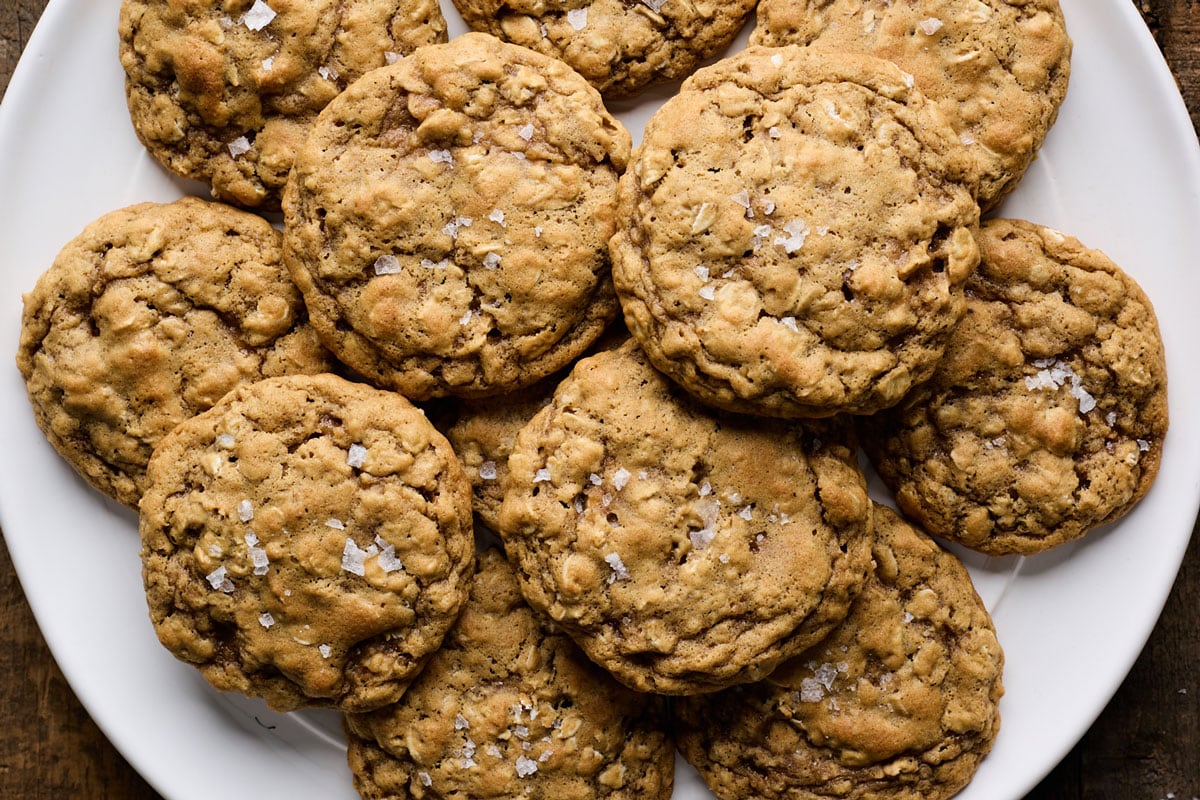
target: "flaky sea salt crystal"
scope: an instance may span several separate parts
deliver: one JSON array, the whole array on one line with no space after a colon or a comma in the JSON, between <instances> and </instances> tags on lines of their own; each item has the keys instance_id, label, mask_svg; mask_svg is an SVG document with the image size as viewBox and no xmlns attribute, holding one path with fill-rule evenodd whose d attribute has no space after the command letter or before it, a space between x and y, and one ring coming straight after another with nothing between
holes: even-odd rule
<instances>
[{"instance_id":1,"label":"flaky sea salt crystal","mask_svg":"<svg viewBox=\"0 0 1200 800\"><path fill-rule=\"evenodd\" d=\"M543 467L536 471L533 481L534 483L547 482L552 481L551 471L547 468Z\"/></svg>"},{"instance_id":2,"label":"flaky sea salt crystal","mask_svg":"<svg viewBox=\"0 0 1200 800\"><path fill-rule=\"evenodd\" d=\"M931 17L917 22L917 26L926 36L931 36L943 27L944 23L938 18Z\"/></svg>"},{"instance_id":3,"label":"flaky sea salt crystal","mask_svg":"<svg viewBox=\"0 0 1200 800\"><path fill-rule=\"evenodd\" d=\"M330 517L324 524L328 527L338 530L345 530L345 523L339 519Z\"/></svg>"},{"instance_id":4,"label":"flaky sea salt crystal","mask_svg":"<svg viewBox=\"0 0 1200 800\"><path fill-rule=\"evenodd\" d=\"M385 275L398 274L401 270L401 264L399 260L395 255L389 254L378 256L374 263L374 271L376 275Z\"/></svg>"},{"instance_id":5,"label":"flaky sea salt crystal","mask_svg":"<svg viewBox=\"0 0 1200 800\"><path fill-rule=\"evenodd\" d=\"M739 512L738 516L743 519L748 521L753 519L753 506L747 505L742 508Z\"/></svg>"},{"instance_id":6,"label":"flaky sea salt crystal","mask_svg":"<svg viewBox=\"0 0 1200 800\"><path fill-rule=\"evenodd\" d=\"M258 618L259 623L264 629L268 629L275 624L275 620L269 612L263 612Z\"/></svg>"},{"instance_id":7,"label":"flaky sea salt crystal","mask_svg":"<svg viewBox=\"0 0 1200 800\"><path fill-rule=\"evenodd\" d=\"M825 694L823 685L815 678L807 677L801 681L800 698L803 702L818 702L822 700Z\"/></svg>"},{"instance_id":8,"label":"flaky sea salt crystal","mask_svg":"<svg viewBox=\"0 0 1200 800\"><path fill-rule=\"evenodd\" d=\"M604 560L612 570L607 579L607 583L611 584L619 580L626 580L630 578L630 574L626 566L618 554L614 552L604 556Z\"/></svg>"},{"instance_id":9,"label":"flaky sea salt crystal","mask_svg":"<svg viewBox=\"0 0 1200 800\"><path fill-rule=\"evenodd\" d=\"M428 155L429 159L436 163L443 163L452 165L454 161L453 155L449 149L441 149L439 150L431 150Z\"/></svg>"},{"instance_id":10,"label":"flaky sea salt crystal","mask_svg":"<svg viewBox=\"0 0 1200 800\"><path fill-rule=\"evenodd\" d=\"M237 512L239 520L244 523L252 520L254 516L254 511L252 502L248 499L242 499L237 506Z\"/></svg>"},{"instance_id":11,"label":"flaky sea salt crystal","mask_svg":"<svg viewBox=\"0 0 1200 800\"><path fill-rule=\"evenodd\" d=\"M236 443L235 437L227 433L221 433L216 438L217 445L225 449L231 449Z\"/></svg>"},{"instance_id":12,"label":"flaky sea salt crystal","mask_svg":"<svg viewBox=\"0 0 1200 800\"><path fill-rule=\"evenodd\" d=\"M435 262L433 260L425 258L420 261L420 265L424 268L442 270L446 269L451 263L449 259L445 259Z\"/></svg>"},{"instance_id":13,"label":"flaky sea salt crystal","mask_svg":"<svg viewBox=\"0 0 1200 800\"><path fill-rule=\"evenodd\" d=\"M710 285L706 285L699 289L697 293L701 298L712 301L715 297L715 288Z\"/></svg>"},{"instance_id":14,"label":"flaky sea salt crystal","mask_svg":"<svg viewBox=\"0 0 1200 800\"><path fill-rule=\"evenodd\" d=\"M614 488L618 491L621 491L627 484L632 474L626 469L622 467L617 470L614 474L612 480Z\"/></svg>"},{"instance_id":15,"label":"flaky sea salt crystal","mask_svg":"<svg viewBox=\"0 0 1200 800\"><path fill-rule=\"evenodd\" d=\"M803 220L794 219L782 226L786 236L779 236L774 240L774 244L783 246L788 254L794 253L802 247L809 233L809 228Z\"/></svg>"},{"instance_id":16,"label":"flaky sea salt crystal","mask_svg":"<svg viewBox=\"0 0 1200 800\"><path fill-rule=\"evenodd\" d=\"M831 689L833 683L837 675L837 670L836 666L830 663L823 663L814 669L814 678L827 690Z\"/></svg>"},{"instance_id":17,"label":"flaky sea salt crystal","mask_svg":"<svg viewBox=\"0 0 1200 800\"><path fill-rule=\"evenodd\" d=\"M536 238L540 238L543 234L543 230L542 226L535 226L534 231Z\"/></svg>"},{"instance_id":18,"label":"flaky sea salt crystal","mask_svg":"<svg viewBox=\"0 0 1200 800\"><path fill-rule=\"evenodd\" d=\"M327 659L331 656L332 652L332 647L327 644L318 644L318 650L321 656Z\"/></svg>"},{"instance_id":19,"label":"flaky sea salt crystal","mask_svg":"<svg viewBox=\"0 0 1200 800\"><path fill-rule=\"evenodd\" d=\"M588 477L588 482L595 486L599 486L603 483L603 478L597 473L590 473Z\"/></svg>"},{"instance_id":20,"label":"flaky sea salt crystal","mask_svg":"<svg viewBox=\"0 0 1200 800\"><path fill-rule=\"evenodd\" d=\"M472 217L456 216L443 227L443 232L455 239L457 239L459 232L462 228L469 227L474 223Z\"/></svg>"},{"instance_id":21,"label":"flaky sea salt crystal","mask_svg":"<svg viewBox=\"0 0 1200 800\"><path fill-rule=\"evenodd\" d=\"M498 473L497 466L494 461L485 461L480 466L478 470L479 477L484 480L496 480Z\"/></svg>"},{"instance_id":22,"label":"flaky sea salt crystal","mask_svg":"<svg viewBox=\"0 0 1200 800\"><path fill-rule=\"evenodd\" d=\"M781 325L794 332L798 332L798 327L794 316L785 316L779 320Z\"/></svg>"},{"instance_id":23,"label":"flaky sea salt crystal","mask_svg":"<svg viewBox=\"0 0 1200 800\"><path fill-rule=\"evenodd\" d=\"M232 592L234 588L233 584L227 576L227 571L225 565L220 565L206 576L206 579L212 588L227 593Z\"/></svg>"},{"instance_id":24,"label":"flaky sea salt crystal","mask_svg":"<svg viewBox=\"0 0 1200 800\"><path fill-rule=\"evenodd\" d=\"M666 0L640 0L643 4L656 14L660 12L661 8L665 1Z\"/></svg>"},{"instance_id":25,"label":"flaky sea salt crystal","mask_svg":"<svg viewBox=\"0 0 1200 800\"><path fill-rule=\"evenodd\" d=\"M229 142L227 146L231 157L235 159L251 150L251 145L246 136L240 136Z\"/></svg>"},{"instance_id":26,"label":"flaky sea salt crystal","mask_svg":"<svg viewBox=\"0 0 1200 800\"><path fill-rule=\"evenodd\" d=\"M357 469L361 469L365 462L368 452L366 447L357 443L352 443L348 449L346 462L348 466Z\"/></svg>"},{"instance_id":27,"label":"flaky sea salt crystal","mask_svg":"<svg viewBox=\"0 0 1200 800\"><path fill-rule=\"evenodd\" d=\"M771 126L768 130L768 134L770 138L775 139L779 139L782 134L780 130L777 126Z\"/></svg>"},{"instance_id":28,"label":"flaky sea salt crystal","mask_svg":"<svg viewBox=\"0 0 1200 800\"><path fill-rule=\"evenodd\" d=\"M532 123L528 123L517 130L518 135L527 142L531 141L535 133L535 128Z\"/></svg>"},{"instance_id":29,"label":"flaky sea salt crystal","mask_svg":"<svg viewBox=\"0 0 1200 800\"><path fill-rule=\"evenodd\" d=\"M710 271L707 266L699 265L694 268L694 272L701 281L707 282L710 278Z\"/></svg>"},{"instance_id":30,"label":"flaky sea salt crystal","mask_svg":"<svg viewBox=\"0 0 1200 800\"><path fill-rule=\"evenodd\" d=\"M384 54L385 64L390 65L397 63L404 58L403 54L392 51L386 51Z\"/></svg>"},{"instance_id":31,"label":"flaky sea salt crystal","mask_svg":"<svg viewBox=\"0 0 1200 800\"><path fill-rule=\"evenodd\" d=\"M273 69L274 61L274 56L269 56L261 61L261 66L264 71L270 71Z\"/></svg>"},{"instance_id":32,"label":"flaky sea salt crystal","mask_svg":"<svg viewBox=\"0 0 1200 800\"><path fill-rule=\"evenodd\" d=\"M252 31L259 31L268 25L276 16L276 12L266 3L261 0L255 0L255 2L242 18L242 22L246 27Z\"/></svg>"},{"instance_id":33,"label":"flaky sea salt crystal","mask_svg":"<svg viewBox=\"0 0 1200 800\"><path fill-rule=\"evenodd\" d=\"M566 17L568 24L576 31L581 31L587 26L588 18L588 10L585 6L584 8L572 9L567 12Z\"/></svg>"},{"instance_id":34,"label":"flaky sea salt crystal","mask_svg":"<svg viewBox=\"0 0 1200 800\"><path fill-rule=\"evenodd\" d=\"M483 259L482 263L485 268L494 270L500 266L502 258L497 252L488 252Z\"/></svg>"},{"instance_id":35,"label":"flaky sea salt crystal","mask_svg":"<svg viewBox=\"0 0 1200 800\"><path fill-rule=\"evenodd\" d=\"M428 772L422 771L417 772L419 782L426 787L430 787L432 784L432 779Z\"/></svg>"},{"instance_id":36,"label":"flaky sea salt crystal","mask_svg":"<svg viewBox=\"0 0 1200 800\"><path fill-rule=\"evenodd\" d=\"M385 573L389 574L403 569L403 564L396 554L394 545L384 540L378 533L374 538L375 547L378 548L377 564Z\"/></svg>"},{"instance_id":37,"label":"flaky sea salt crystal","mask_svg":"<svg viewBox=\"0 0 1200 800\"><path fill-rule=\"evenodd\" d=\"M744 189L730 197L733 201L745 209L747 218L753 218L754 214L752 208L751 200L748 191Z\"/></svg>"},{"instance_id":38,"label":"flaky sea salt crystal","mask_svg":"<svg viewBox=\"0 0 1200 800\"><path fill-rule=\"evenodd\" d=\"M518 776L524 778L530 776L538 771L538 763L521 754L516 761L515 768Z\"/></svg>"},{"instance_id":39,"label":"flaky sea salt crystal","mask_svg":"<svg viewBox=\"0 0 1200 800\"><path fill-rule=\"evenodd\" d=\"M502 227L506 227L505 214L503 210L497 208L491 211L488 218Z\"/></svg>"},{"instance_id":40,"label":"flaky sea salt crystal","mask_svg":"<svg viewBox=\"0 0 1200 800\"><path fill-rule=\"evenodd\" d=\"M469 722L461 713L456 715L454 723L454 730L465 730L470 728Z\"/></svg>"},{"instance_id":41,"label":"flaky sea salt crystal","mask_svg":"<svg viewBox=\"0 0 1200 800\"><path fill-rule=\"evenodd\" d=\"M323 65L318 68L318 74L323 78L331 82L337 82L339 75L336 70L326 65Z\"/></svg>"}]
</instances>

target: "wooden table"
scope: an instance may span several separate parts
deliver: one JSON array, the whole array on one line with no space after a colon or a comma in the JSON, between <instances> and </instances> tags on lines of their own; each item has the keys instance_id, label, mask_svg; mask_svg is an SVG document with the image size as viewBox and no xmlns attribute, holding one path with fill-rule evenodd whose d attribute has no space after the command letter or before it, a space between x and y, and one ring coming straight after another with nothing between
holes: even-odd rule
<instances>
[{"instance_id":1,"label":"wooden table","mask_svg":"<svg viewBox=\"0 0 1200 800\"><path fill-rule=\"evenodd\" d=\"M1073 800L1092 797L1107 800L1196 800L1200 793L1200 539L1195 535L1163 614L1146 648L1117 694L1087 735L1026 800ZM0 549L0 799L29 800L113 798L123 800L153 800L159 798L107 741L74 696L47 649L24 598L6 549ZM1194 123L1200 122L1200 5L1192 0L1155 0L1135 3L1155 35L1180 84ZM0 97L3 91L46 0L0 0Z\"/></svg>"}]
</instances>

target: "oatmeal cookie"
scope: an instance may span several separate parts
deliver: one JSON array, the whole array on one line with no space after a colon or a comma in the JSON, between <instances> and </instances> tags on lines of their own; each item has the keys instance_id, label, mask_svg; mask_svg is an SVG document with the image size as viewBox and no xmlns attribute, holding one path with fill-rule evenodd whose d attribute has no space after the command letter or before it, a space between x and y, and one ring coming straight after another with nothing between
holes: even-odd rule
<instances>
[{"instance_id":1,"label":"oatmeal cookie","mask_svg":"<svg viewBox=\"0 0 1200 800\"><path fill-rule=\"evenodd\" d=\"M465 602L474 556L469 485L448 443L416 408L399 395L327 374L268 379L236 389L211 409L183 423L157 446L148 468L148 485L140 509L143 573L151 620L162 644L177 657L196 666L215 688L261 697L279 711L317 705L362 713L396 701L439 645Z\"/></svg>"},{"instance_id":2,"label":"oatmeal cookie","mask_svg":"<svg viewBox=\"0 0 1200 800\"><path fill-rule=\"evenodd\" d=\"M583 0L453 0L468 26L566 62L609 99L630 96L655 83L685 78L704 60L717 54L732 42L753 10L755 0L733 0L729 2L685 2L681 0L594 0L590 3Z\"/></svg>"},{"instance_id":3,"label":"oatmeal cookie","mask_svg":"<svg viewBox=\"0 0 1200 800\"><path fill-rule=\"evenodd\" d=\"M521 430L511 456L499 531L531 605L561 625L591 657L631 688L667 694L695 693L762 678L784 659L817 641L843 618L870 568L871 508L847 425L830 420L801 424L709 412L653 369L632 341L620 348L582 360L556 391L553 402Z\"/></svg>"},{"instance_id":4,"label":"oatmeal cookie","mask_svg":"<svg viewBox=\"0 0 1200 800\"><path fill-rule=\"evenodd\" d=\"M209 183L216 198L246 207L276 210L294 155L322 107L364 72L398 59L419 46L446 40L446 24L436 0L193 0L183 3L166 0L123 0L119 22L120 56L126 75L126 93L131 118L138 137L156 159L178 175Z\"/></svg>"},{"instance_id":5,"label":"oatmeal cookie","mask_svg":"<svg viewBox=\"0 0 1200 800\"><path fill-rule=\"evenodd\" d=\"M516 391L558 370L583 353L618 313L605 242L613 232L616 182L629 157L630 135L604 108L597 93L563 63L483 34L472 32L443 45L427 46L398 64L369 73L326 108L297 160L285 197L285 258L304 294L315 328L338 357L370 380L420 400L435 396L486 396Z\"/></svg>"},{"instance_id":6,"label":"oatmeal cookie","mask_svg":"<svg viewBox=\"0 0 1200 800\"><path fill-rule=\"evenodd\" d=\"M770 800L945 800L965 787L990 749L998 731L1004 657L989 615L960 561L884 506L876 506L875 571L844 622L825 641L785 664L767 681L700 697L679 698L675 705L680 750L721 800L755 797Z\"/></svg>"},{"instance_id":7,"label":"oatmeal cookie","mask_svg":"<svg viewBox=\"0 0 1200 800\"><path fill-rule=\"evenodd\" d=\"M840 412L869 413L894 403L933 371L947 336L963 313L962 285L979 259L973 235L979 212L963 176L964 150L951 130L897 66L873 57L815 52L795 47L750 49L698 72L652 117L631 167L622 178L618 233L611 241L614 280L629 328L657 367L705 402L728 410L782 417L818 417Z\"/></svg>"},{"instance_id":8,"label":"oatmeal cookie","mask_svg":"<svg viewBox=\"0 0 1200 800\"><path fill-rule=\"evenodd\" d=\"M230 207L193 198L162 204L139 204L112 212L93 222L65 246L25 298L17 360L39 426L56 449L97 491L135 508L144 488L144 472L153 447L178 423L210 407L235 386L270 376L328 371L334 362L308 324L304 304L281 261L280 234L261 218Z\"/></svg>"},{"instance_id":9,"label":"oatmeal cookie","mask_svg":"<svg viewBox=\"0 0 1200 800\"><path fill-rule=\"evenodd\" d=\"M1137 283L1108 257L1059 232L1021 220L994 219L984 224L979 235L983 261L967 285L968 311L933 379L891 411L863 420L865 449L882 478L895 492L899 507L935 534L989 554L1034 553L1065 543L1123 515L1147 492L1157 473L1168 425L1167 380L1162 340L1151 303Z\"/></svg>"},{"instance_id":10,"label":"oatmeal cookie","mask_svg":"<svg viewBox=\"0 0 1200 800\"><path fill-rule=\"evenodd\" d=\"M993 208L1017 185L1055 120L1068 88L1072 46L1058 0L782 0L762 0L757 7L758 23L750 42L765 45L803 44L832 50L868 53L891 60L913 75L917 86L941 109L970 153L972 175L978 187L978 201L985 211Z\"/></svg>"},{"instance_id":11,"label":"oatmeal cookie","mask_svg":"<svg viewBox=\"0 0 1200 800\"><path fill-rule=\"evenodd\" d=\"M367 714L346 716L350 764L359 794L369 800L390 800L454 798L554 800L604 798L611 800L668 800L673 786L674 747L666 732L666 709L662 698L639 694L622 686L584 656L567 636L525 604L511 567L498 550L482 552L467 606L442 647L398 704Z\"/></svg>"}]
</instances>

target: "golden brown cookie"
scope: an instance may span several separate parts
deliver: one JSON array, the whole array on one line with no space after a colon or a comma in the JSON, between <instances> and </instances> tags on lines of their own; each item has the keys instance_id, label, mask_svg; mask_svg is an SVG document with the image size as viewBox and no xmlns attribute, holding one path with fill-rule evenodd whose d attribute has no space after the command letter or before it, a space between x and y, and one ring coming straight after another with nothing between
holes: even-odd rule
<instances>
[{"instance_id":1,"label":"golden brown cookie","mask_svg":"<svg viewBox=\"0 0 1200 800\"><path fill-rule=\"evenodd\" d=\"M469 27L565 61L609 99L630 96L657 82L686 78L701 62L730 45L755 7L754 0L733 0L729 2L693 2L681 0L592 0L553 0L549 2L525 0L453 0Z\"/></svg>"},{"instance_id":2,"label":"golden brown cookie","mask_svg":"<svg viewBox=\"0 0 1200 800\"><path fill-rule=\"evenodd\" d=\"M980 205L988 211L1015 187L1040 147L1067 92L1072 47L1058 0L762 0L757 7L758 23L750 42L765 45L803 44L831 50L867 53L892 60L914 76L916 85L937 104L969 151Z\"/></svg>"},{"instance_id":3,"label":"golden brown cookie","mask_svg":"<svg viewBox=\"0 0 1200 800\"><path fill-rule=\"evenodd\" d=\"M957 559L885 507L876 506L875 573L857 599L848 617L826 640L786 664L767 681L700 697L679 698L675 703L679 748L720 800L740 800L751 797L767 800L944 800L965 787L990 749L999 727L998 702L1002 694L1003 655L988 613L973 587L969 574Z\"/></svg>"},{"instance_id":4,"label":"golden brown cookie","mask_svg":"<svg viewBox=\"0 0 1200 800\"><path fill-rule=\"evenodd\" d=\"M376 384L392 387L414 398L500 395L527 386L563 367L587 349L617 313L606 243L614 229L615 185L629 155L630 135L604 108L597 93L563 63L476 32L421 50L397 64L370 73L328 106L298 158L285 198L285 254L321 338L340 358Z\"/></svg>"},{"instance_id":5,"label":"golden brown cookie","mask_svg":"<svg viewBox=\"0 0 1200 800\"><path fill-rule=\"evenodd\" d=\"M661 698L635 693L620 685L581 653L570 638L525 605L512 569L498 550L482 552L467 606L444 644L399 703L376 712L346 716L349 761L360 796L369 800L392 800L453 798L553 800L603 798L610 800L667 800L672 792L675 748L666 733L666 708Z\"/></svg>"},{"instance_id":6,"label":"golden brown cookie","mask_svg":"<svg viewBox=\"0 0 1200 800\"><path fill-rule=\"evenodd\" d=\"M614 280L629 328L657 367L703 401L728 410L782 417L821 417L840 412L869 413L892 404L933 371L947 336L963 312L962 285L979 257L973 235L979 212L963 177L964 151L951 130L897 66L871 57L792 48L753 48L698 72L649 121L642 144L621 183L620 226L611 243Z\"/></svg>"},{"instance_id":7,"label":"golden brown cookie","mask_svg":"<svg viewBox=\"0 0 1200 800\"><path fill-rule=\"evenodd\" d=\"M552 403L521 430L511 456L499 531L531 605L561 625L591 657L631 688L668 694L695 693L762 678L783 660L817 641L842 619L868 571L871 527L870 505L847 425L831 421L804 425L709 412L653 369L632 341L619 349L583 359L557 389Z\"/></svg>"},{"instance_id":8,"label":"golden brown cookie","mask_svg":"<svg viewBox=\"0 0 1200 800\"><path fill-rule=\"evenodd\" d=\"M106 214L89 225L63 249L25 298L17 361L39 426L59 453L97 490L129 506L136 506L143 490L145 468L154 445L178 423L208 408L235 386L270 376L328 371L333 361L307 322L304 304L281 261L280 235L261 217L191 197L167 204L139 204Z\"/></svg>"},{"instance_id":9,"label":"golden brown cookie","mask_svg":"<svg viewBox=\"0 0 1200 800\"><path fill-rule=\"evenodd\" d=\"M158 445L148 468L148 485L140 509L143 573L151 620L161 643L177 657L196 666L215 688L263 697L276 710L322 705L346 711L369 711L396 701L439 645L464 604L474 556L469 486L447 442L417 409L399 395L329 375L268 379L237 389L208 411L183 423Z\"/></svg>"},{"instance_id":10,"label":"golden brown cookie","mask_svg":"<svg viewBox=\"0 0 1200 800\"><path fill-rule=\"evenodd\" d=\"M896 492L897 505L931 532L989 554L1035 553L1072 540L1125 514L1148 490L1157 473L1168 425L1167 380L1162 341L1151 303L1137 283L1106 256L1059 232L1020 220L995 219L984 224L980 233L982 264L967 285L968 311L933 379L892 410L865 421L864 447L885 482Z\"/></svg>"},{"instance_id":11,"label":"golden brown cookie","mask_svg":"<svg viewBox=\"0 0 1200 800\"><path fill-rule=\"evenodd\" d=\"M436 0L194 0L184 3L167 0L123 0L120 18L120 58L126 74L126 95L135 132L153 156L176 174L209 183L216 198L247 207L276 209L294 156L321 108L350 83L370 69L390 63L422 45L446 40L446 23Z\"/></svg>"}]
</instances>

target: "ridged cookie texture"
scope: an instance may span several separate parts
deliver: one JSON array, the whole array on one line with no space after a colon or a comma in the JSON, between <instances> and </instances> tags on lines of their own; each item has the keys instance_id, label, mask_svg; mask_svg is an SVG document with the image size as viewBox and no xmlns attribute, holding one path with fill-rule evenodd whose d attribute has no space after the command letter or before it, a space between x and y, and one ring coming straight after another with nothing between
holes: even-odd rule
<instances>
[{"instance_id":1,"label":"ridged cookie texture","mask_svg":"<svg viewBox=\"0 0 1200 800\"><path fill-rule=\"evenodd\" d=\"M752 48L696 73L649 121L642 144L621 183L618 233L611 240L614 279L627 325L657 367L705 402L727 410L781 417L820 417L842 412L866 414L891 405L933 372L946 338L965 310L961 287L979 259L974 237L979 211L965 176L965 151L947 123L896 65L871 57L791 48Z\"/></svg>"},{"instance_id":2,"label":"ridged cookie texture","mask_svg":"<svg viewBox=\"0 0 1200 800\"><path fill-rule=\"evenodd\" d=\"M914 76L916 85L937 104L967 148L980 206L991 211L1018 184L1056 119L1068 89L1072 44L1058 0L780 0L763 0L757 7L758 23L750 43L771 46L798 44L838 51L862 52L889 59Z\"/></svg>"},{"instance_id":3,"label":"ridged cookie texture","mask_svg":"<svg viewBox=\"0 0 1200 800\"><path fill-rule=\"evenodd\" d=\"M1035 553L1066 543L1124 515L1149 489L1157 475L1169 423L1166 366L1162 339L1151 302L1135 280L1104 254L1058 231L1022 220L994 219L981 226L981 267L967 284L968 310L933 378L896 408L863 421L865 449L882 478L895 491L898 506L933 533L989 554Z\"/></svg>"},{"instance_id":4,"label":"ridged cookie texture","mask_svg":"<svg viewBox=\"0 0 1200 800\"><path fill-rule=\"evenodd\" d=\"M469 27L562 60L579 72L609 100L634 95L653 84L686 78L700 63L729 45L754 10L754 0L638 0L632 3L621 0L519 0L510 3L497 0L453 0Z\"/></svg>"},{"instance_id":5,"label":"ridged cookie texture","mask_svg":"<svg viewBox=\"0 0 1200 800\"><path fill-rule=\"evenodd\" d=\"M394 65L369 73L326 108L297 160L285 196L285 257L321 337L338 357L376 384L394 388L417 400L437 396L486 396L516 391L562 368L584 352L617 314L606 242L613 232L617 181L629 155L630 135L604 108L597 92L563 63L477 32L424 48Z\"/></svg>"},{"instance_id":6,"label":"ridged cookie texture","mask_svg":"<svg viewBox=\"0 0 1200 800\"><path fill-rule=\"evenodd\" d=\"M826 421L801 424L709 412L652 368L633 341L618 349L583 359L556 391L552 402L521 431L511 455L499 530L530 604L562 626L594 660L631 688L667 694L703 692L764 677L784 659L815 643L843 618L870 568L871 507L848 424Z\"/></svg>"},{"instance_id":7,"label":"ridged cookie texture","mask_svg":"<svg viewBox=\"0 0 1200 800\"><path fill-rule=\"evenodd\" d=\"M98 491L133 508L143 492L146 465L157 442L181 422L206 409L236 386L271 376L329 371L334 361L310 327L302 299L282 263L280 235L262 218L221 204L186 198L167 204L143 203L113 211L92 222L65 246L25 298L17 359L38 424L58 452Z\"/></svg>"},{"instance_id":8,"label":"ridged cookie texture","mask_svg":"<svg viewBox=\"0 0 1200 800\"><path fill-rule=\"evenodd\" d=\"M279 711L315 705L349 711L374 710L398 699L442 641L464 604L474 559L469 486L445 438L402 396L329 375L268 379L237 389L208 411L180 425L154 451L139 517L144 581L151 620L160 641L174 656L194 665L215 688L261 697Z\"/></svg>"},{"instance_id":9,"label":"ridged cookie texture","mask_svg":"<svg viewBox=\"0 0 1200 800\"><path fill-rule=\"evenodd\" d=\"M677 699L675 706L680 750L720 800L754 797L766 800L944 800L968 785L998 733L1004 657L989 615L960 561L889 509L877 505L874 573L845 620L826 640L784 665L768 681L704 696Z\"/></svg>"},{"instance_id":10,"label":"ridged cookie texture","mask_svg":"<svg viewBox=\"0 0 1200 800\"><path fill-rule=\"evenodd\" d=\"M639 694L622 686L584 656L568 636L525 604L512 569L501 552L493 549L482 553L467 605L444 644L399 703L376 712L346 716L350 764L359 794L367 800L450 799L505 800L522 796L534 800L667 800L672 794L675 746L667 734L667 710L662 698Z\"/></svg>"},{"instance_id":11,"label":"ridged cookie texture","mask_svg":"<svg viewBox=\"0 0 1200 800\"><path fill-rule=\"evenodd\" d=\"M153 156L176 174L209 183L216 198L245 207L276 210L294 157L321 109L350 83L368 71L401 57L419 46L446 40L446 23L436 0L279 0L123 0L119 22L120 58L125 71L127 102L135 132Z\"/></svg>"}]
</instances>

